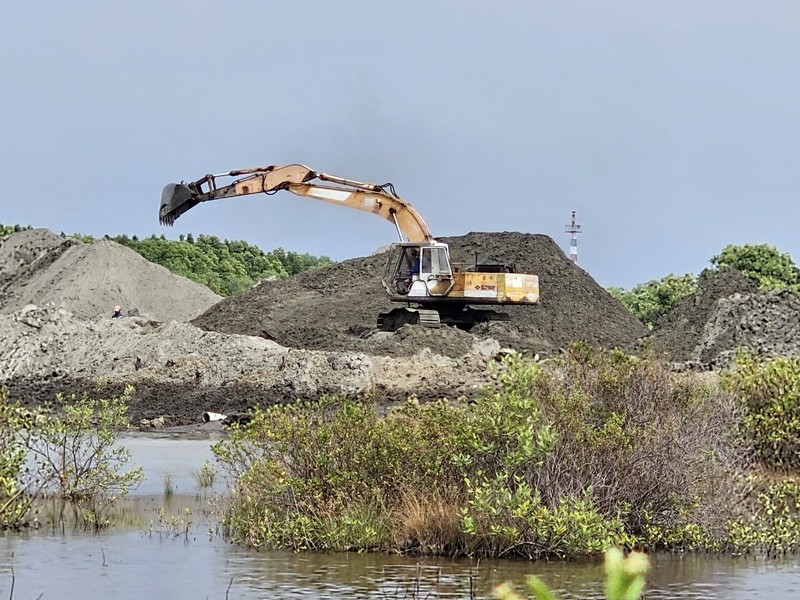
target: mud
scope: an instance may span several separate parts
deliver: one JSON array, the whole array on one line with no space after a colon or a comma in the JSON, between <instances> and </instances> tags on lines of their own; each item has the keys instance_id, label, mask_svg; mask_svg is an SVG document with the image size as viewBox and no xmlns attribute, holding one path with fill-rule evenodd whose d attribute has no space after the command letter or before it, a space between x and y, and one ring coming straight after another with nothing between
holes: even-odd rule
<instances>
[{"instance_id":1,"label":"mud","mask_svg":"<svg viewBox=\"0 0 800 600\"><path fill-rule=\"evenodd\" d=\"M218 303L192 322L205 330L260 336L290 347L332 351L354 351L391 356L409 356L424 346L444 356L458 356L470 351L475 339L495 338L501 346L544 356L554 354L574 340L585 340L595 344L632 350L646 331L637 319L578 266L569 260L555 242L547 236L517 233L471 233L464 236L442 238L450 246L452 262L467 266L478 262L514 265L519 271L539 274L542 305L534 307L502 307L513 319L509 322L492 322L475 328L469 334L449 328L432 331L419 328L392 337L375 332L376 316L394 307L386 298L381 283L386 256L382 254L348 260L328 268L305 272L289 280L266 282L241 295Z\"/></svg>"},{"instance_id":2,"label":"mud","mask_svg":"<svg viewBox=\"0 0 800 600\"><path fill-rule=\"evenodd\" d=\"M8 387L12 397L31 405L53 400L57 392L115 394L130 385L136 388L130 410L132 421L148 428L199 423L203 411L240 415L257 405L315 399L324 394L336 394L386 405L415 396L420 400L474 398L490 380L487 367L509 348L547 358L576 339L637 353L647 343L677 361L694 361L716 369L727 365L735 348L745 345L765 355L800 355L800 301L789 293L756 291L753 283L732 271L704 283L695 295L682 301L651 336L631 313L574 263L547 236L516 233L476 233L446 239L456 263L499 262L540 276L541 306L506 308L513 320L482 325L468 333L454 328L426 329L408 325L393 333L376 331L377 313L391 309L380 284L385 254L356 258L280 281L265 282L239 296L222 300L207 289L151 263L130 250L107 240L88 244L64 239L44 229L12 234L0 242L0 385ZM139 315L111 320L109 311L116 303Z\"/></svg>"}]
</instances>

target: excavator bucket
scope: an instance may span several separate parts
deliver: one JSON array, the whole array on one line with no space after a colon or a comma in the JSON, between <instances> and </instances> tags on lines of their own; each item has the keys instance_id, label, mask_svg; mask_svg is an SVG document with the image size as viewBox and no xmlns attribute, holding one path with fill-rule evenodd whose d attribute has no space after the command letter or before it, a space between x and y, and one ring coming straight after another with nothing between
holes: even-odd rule
<instances>
[{"instance_id":1,"label":"excavator bucket","mask_svg":"<svg viewBox=\"0 0 800 600\"><path fill-rule=\"evenodd\" d=\"M181 215L200 203L196 193L184 184L168 184L163 188L159 216L159 222L163 225L173 225L176 219Z\"/></svg>"}]
</instances>

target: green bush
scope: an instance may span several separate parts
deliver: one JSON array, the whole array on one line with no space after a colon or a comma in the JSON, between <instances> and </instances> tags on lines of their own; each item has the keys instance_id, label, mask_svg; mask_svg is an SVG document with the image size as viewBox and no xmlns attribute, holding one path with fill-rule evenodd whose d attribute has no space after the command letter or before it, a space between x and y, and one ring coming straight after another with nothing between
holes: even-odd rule
<instances>
[{"instance_id":1,"label":"green bush","mask_svg":"<svg viewBox=\"0 0 800 600\"><path fill-rule=\"evenodd\" d=\"M800 547L800 484L795 477L788 477L777 480L772 480L755 477L749 477L753 491L750 498L748 514L744 517L730 522L726 543L730 550L741 553L759 550L770 556L796 554Z\"/></svg>"},{"instance_id":2,"label":"green bush","mask_svg":"<svg viewBox=\"0 0 800 600\"><path fill-rule=\"evenodd\" d=\"M759 287L765 289L790 289L796 293L800 292L800 270L788 253L782 253L776 248L767 244L746 244L742 245L728 245L717 255L710 259L711 267L701 272L699 279L702 280L717 273L725 267L733 267L758 283Z\"/></svg>"},{"instance_id":3,"label":"green bush","mask_svg":"<svg viewBox=\"0 0 800 600\"><path fill-rule=\"evenodd\" d=\"M7 389L0 391L0 518L5 527L17 527L27 525L31 504L43 495L71 503L78 509L86 525L97 529L107 525L107 512L117 499L138 485L144 477L140 467L124 471L130 458L130 452L118 443L120 433L128 428L127 407L132 388L128 388L122 396L108 399L97 399L84 395L59 396L53 406L28 411L9 401Z\"/></svg>"},{"instance_id":4,"label":"green bush","mask_svg":"<svg viewBox=\"0 0 800 600\"><path fill-rule=\"evenodd\" d=\"M635 286L629 290L618 288L609 288L608 292L623 303L642 323L651 328L683 298L693 293L697 287L697 279L692 274L688 273L680 276L672 274L663 277L659 280L653 280Z\"/></svg>"},{"instance_id":5,"label":"green bush","mask_svg":"<svg viewBox=\"0 0 800 600\"><path fill-rule=\"evenodd\" d=\"M753 355L741 352L737 355L734 369L725 373L722 378L723 385L740 399L744 407L743 432L748 443L752 445L756 461L764 468L786 473L800 471L800 359L783 357L766 360L762 360Z\"/></svg>"},{"instance_id":6,"label":"green bush","mask_svg":"<svg viewBox=\"0 0 800 600\"><path fill-rule=\"evenodd\" d=\"M0 224L0 237L1 237L15 233L32 229L32 226L22 226L18 224L12 226Z\"/></svg>"},{"instance_id":7,"label":"green bush","mask_svg":"<svg viewBox=\"0 0 800 600\"><path fill-rule=\"evenodd\" d=\"M0 387L0 528L18 528L28 523L30 506L40 487L38 479L25 469L26 457L26 448L18 432L31 427L32 422L28 414L18 404L10 402L8 389Z\"/></svg>"},{"instance_id":8,"label":"green bush","mask_svg":"<svg viewBox=\"0 0 800 600\"><path fill-rule=\"evenodd\" d=\"M733 476L737 468L731 407L722 393L668 372L661 362L633 358L618 352L600 352L578 343L563 358L542 364L511 354L493 369L494 384L477 401L465 404L408 402L380 418L374 405L328 397L319 402L272 407L256 413L250 424L214 446L216 457L235 481L225 522L234 541L251 546L349 550L381 549L433 553L539 557L598 553L611 545L627 545L646 538L654 527L666 530L691 524L711 533L722 530L731 514L725 507L736 492Z\"/></svg>"},{"instance_id":9,"label":"green bush","mask_svg":"<svg viewBox=\"0 0 800 600\"><path fill-rule=\"evenodd\" d=\"M559 498L581 499L587 489L594 506L608 519L621 517L629 534L641 536L656 514L659 526L669 527L692 522L720 533L730 512L724 508L737 493L733 476L742 470L741 451L735 438L736 406L719 390L691 376L671 373L663 362L649 358L639 359L617 351L596 351L583 344L574 344L563 359L556 361L536 379L530 394L540 399L542 411L550 426L559 434L558 442L541 467L528 476L532 486L542 491L547 505L555 505Z\"/></svg>"},{"instance_id":10,"label":"green bush","mask_svg":"<svg viewBox=\"0 0 800 600\"><path fill-rule=\"evenodd\" d=\"M233 431L231 438L217 443L212 449L225 468L238 477L231 501L231 512L227 521L234 539L253 546L329 549L363 549L365 540L371 540L368 546L389 544L388 522L392 499L399 498L404 490L415 486L430 487L461 479L450 463L450 449L455 443L449 430L459 415L443 402L422 406L412 402L382 420L373 406L338 398L325 397L318 402L276 406L257 412L247 429ZM331 531L347 532L347 536L332 536Z\"/></svg>"}]
</instances>

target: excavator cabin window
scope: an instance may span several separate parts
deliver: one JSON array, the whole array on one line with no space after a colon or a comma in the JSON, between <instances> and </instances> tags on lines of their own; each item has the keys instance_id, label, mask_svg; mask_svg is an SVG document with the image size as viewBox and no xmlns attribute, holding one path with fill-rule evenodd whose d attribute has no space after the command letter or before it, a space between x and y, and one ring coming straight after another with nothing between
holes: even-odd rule
<instances>
[{"instance_id":1,"label":"excavator cabin window","mask_svg":"<svg viewBox=\"0 0 800 600\"><path fill-rule=\"evenodd\" d=\"M446 249L442 247L428 247L406 246L396 245L390 255L385 281L390 281L396 292L404 295L408 293L414 281L420 280L426 282L432 279L452 276Z\"/></svg>"}]
</instances>

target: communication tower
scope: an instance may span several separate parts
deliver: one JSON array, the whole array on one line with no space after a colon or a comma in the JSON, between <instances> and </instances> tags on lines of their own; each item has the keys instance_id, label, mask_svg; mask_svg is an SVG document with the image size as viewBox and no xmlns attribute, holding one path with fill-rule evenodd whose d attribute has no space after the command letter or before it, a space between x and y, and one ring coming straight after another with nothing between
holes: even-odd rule
<instances>
[{"instance_id":1,"label":"communication tower","mask_svg":"<svg viewBox=\"0 0 800 600\"><path fill-rule=\"evenodd\" d=\"M574 209L571 213L571 223L565 227L566 232L571 234L569 257L575 264L578 260L577 241L577 237L581 232L581 226L577 222L576 212Z\"/></svg>"}]
</instances>

